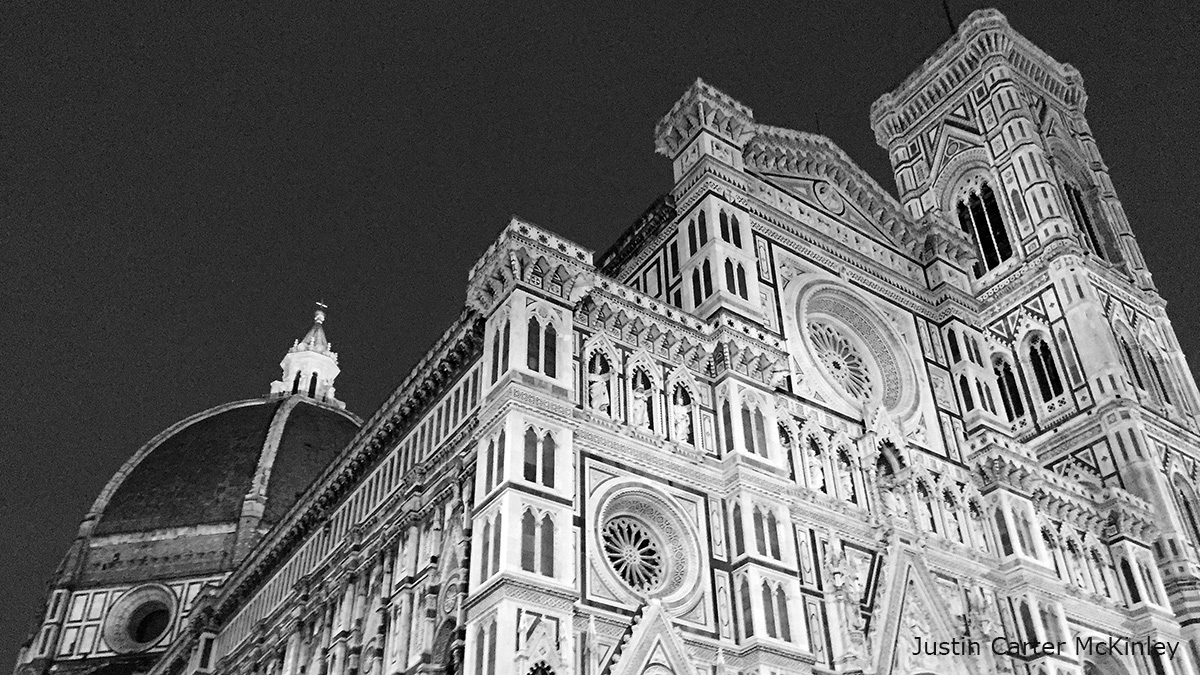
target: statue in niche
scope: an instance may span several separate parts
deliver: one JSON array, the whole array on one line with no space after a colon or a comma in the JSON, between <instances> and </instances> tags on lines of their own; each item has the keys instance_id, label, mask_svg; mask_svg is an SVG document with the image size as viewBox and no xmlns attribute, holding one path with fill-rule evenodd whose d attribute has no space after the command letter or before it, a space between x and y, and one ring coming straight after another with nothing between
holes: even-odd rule
<instances>
[{"instance_id":1,"label":"statue in niche","mask_svg":"<svg viewBox=\"0 0 1200 675\"><path fill-rule=\"evenodd\" d=\"M633 385L631 395L630 418L630 425L647 430L652 428L650 407L652 403L649 379L645 372L640 370L634 370Z\"/></svg>"},{"instance_id":2,"label":"statue in niche","mask_svg":"<svg viewBox=\"0 0 1200 675\"><path fill-rule=\"evenodd\" d=\"M810 466L814 489L824 493L828 493L825 468L820 447L815 439L809 438L808 442L810 450L811 458Z\"/></svg>"},{"instance_id":3,"label":"statue in niche","mask_svg":"<svg viewBox=\"0 0 1200 675\"><path fill-rule=\"evenodd\" d=\"M853 478L853 464L850 459L848 452L844 448L840 451L838 460L839 464L839 470L838 474L839 486L842 492L842 496L849 501L857 504L858 500Z\"/></svg>"},{"instance_id":4,"label":"statue in niche","mask_svg":"<svg viewBox=\"0 0 1200 675\"><path fill-rule=\"evenodd\" d=\"M610 415L611 402L610 386L612 371L607 359L601 354L597 353L591 359L588 366L588 404L591 409Z\"/></svg>"},{"instance_id":5,"label":"statue in niche","mask_svg":"<svg viewBox=\"0 0 1200 675\"><path fill-rule=\"evenodd\" d=\"M681 385L676 385L672 399L671 412L672 432L674 440L684 443L694 443L691 410L692 405L691 398L687 390Z\"/></svg>"}]
</instances>

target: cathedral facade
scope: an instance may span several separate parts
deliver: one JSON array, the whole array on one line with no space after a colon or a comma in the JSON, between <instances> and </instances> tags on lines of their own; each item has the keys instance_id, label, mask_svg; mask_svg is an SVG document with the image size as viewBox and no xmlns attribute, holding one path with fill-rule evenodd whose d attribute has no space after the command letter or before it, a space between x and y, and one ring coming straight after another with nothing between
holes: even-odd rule
<instances>
[{"instance_id":1,"label":"cathedral facade","mask_svg":"<svg viewBox=\"0 0 1200 675\"><path fill-rule=\"evenodd\" d=\"M798 673L1097 675L1197 675L1200 658L1200 396L1084 116L1086 98L1080 74L1028 42L994 9L973 13L950 40L871 110L871 125L894 166L898 199L880 187L826 137L760 124L750 108L698 79L656 125L656 149L672 163L676 185L601 255L515 218L469 272L465 309L388 399L361 425L333 396L336 361L319 321L289 353L270 397L213 409L166 431L133 456L97 501L54 580L41 622L20 656L17 674L384 675L463 672L472 675L780 675ZM192 471L168 491L156 479L182 466Z\"/></svg>"}]
</instances>

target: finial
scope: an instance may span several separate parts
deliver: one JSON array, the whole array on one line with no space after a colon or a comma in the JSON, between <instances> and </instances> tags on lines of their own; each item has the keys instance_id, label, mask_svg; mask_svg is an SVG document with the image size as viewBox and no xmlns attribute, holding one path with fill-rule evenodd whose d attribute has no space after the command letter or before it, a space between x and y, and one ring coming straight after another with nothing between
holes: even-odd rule
<instances>
[{"instance_id":1,"label":"finial","mask_svg":"<svg viewBox=\"0 0 1200 675\"><path fill-rule=\"evenodd\" d=\"M329 307L322 301L315 302L317 309L314 315L314 322L318 324L323 324L326 316L326 311Z\"/></svg>"}]
</instances>

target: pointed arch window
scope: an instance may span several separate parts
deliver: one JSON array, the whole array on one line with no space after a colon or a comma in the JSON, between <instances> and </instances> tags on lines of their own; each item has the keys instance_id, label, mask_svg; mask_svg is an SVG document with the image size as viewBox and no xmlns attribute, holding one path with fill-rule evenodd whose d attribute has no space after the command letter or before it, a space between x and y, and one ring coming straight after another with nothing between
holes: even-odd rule
<instances>
[{"instance_id":1,"label":"pointed arch window","mask_svg":"<svg viewBox=\"0 0 1200 675\"><path fill-rule=\"evenodd\" d=\"M545 576L553 576L554 541L553 522L549 514L545 514L539 519L532 509L526 509L522 515L521 534L521 567L523 571L541 574Z\"/></svg>"},{"instance_id":2,"label":"pointed arch window","mask_svg":"<svg viewBox=\"0 0 1200 675\"><path fill-rule=\"evenodd\" d=\"M705 299L713 293L712 274L709 260L705 259L702 265L702 276L704 292Z\"/></svg>"},{"instance_id":3,"label":"pointed arch window","mask_svg":"<svg viewBox=\"0 0 1200 675\"><path fill-rule=\"evenodd\" d=\"M557 332L551 320L545 319L545 328L542 327L543 318L535 317L530 317L528 325L527 340L527 366L529 370L542 373L550 377L556 377L557 341Z\"/></svg>"},{"instance_id":4,"label":"pointed arch window","mask_svg":"<svg viewBox=\"0 0 1200 675\"><path fill-rule=\"evenodd\" d=\"M740 592L741 608L743 631L743 638L748 639L754 636L754 632L752 610L752 602L750 594L750 588L747 580L743 578L741 583Z\"/></svg>"},{"instance_id":5,"label":"pointed arch window","mask_svg":"<svg viewBox=\"0 0 1200 675\"><path fill-rule=\"evenodd\" d=\"M698 225L699 243L702 248L707 243L708 239L708 234L706 220L706 215L704 211L701 211L698 216Z\"/></svg>"},{"instance_id":6,"label":"pointed arch window","mask_svg":"<svg viewBox=\"0 0 1200 675\"><path fill-rule=\"evenodd\" d=\"M491 380L491 384L494 384L503 373L507 372L509 361L509 352L510 328L508 320L504 320L493 337L493 346Z\"/></svg>"},{"instance_id":7,"label":"pointed arch window","mask_svg":"<svg viewBox=\"0 0 1200 675\"><path fill-rule=\"evenodd\" d=\"M997 358L993 365L993 371L996 376L1006 416L1010 422L1025 415L1023 400L1023 396L1018 386L1016 377L1010 364L1006 361Z\"/></svg>"},{"instance_id":8,"label":"pointed arch window","mask_svg":"<svg viewBox=\"0 0 1200 675\"><path fill-rule=\"evenodd\" d=\"M731 215L731 225L732 241L733 245L740 248L742 246L741 241L740 225L736 215Z\"/></svg>"},{"instance_id":9,"label":"pointed arch window","mask_svg":"<svg viewBox=\"0 0 1200 675\"><path fill-rule=\"evenodd\" d=\"M533 483L538 483L548 488L553 488L555 484L555 459L556 445L553 435L549 432L540 435L533 427L527 427L524 435L523 476L524 480Z\"/></svg>"},{"instance_id":10,"label":"pointed arch window","mask_svg":"<svg viewBox=\"0 0 1200 675\"><path fill-rule=\"evenodd\" d=\"M977 279L1012 257L1012 249L994 192L987 181L983 181L969 188L958 200L956 206L957 217L961 229L973 238L976 243L979 258L975 264L974 271Z\"/></svg>"},{"instance_id":11,"label":"pointed arch window","mask_svg":"<svg viewBox=\"0 0 1200 675\"><path fill-rule=\"evenodd\" d=\"M737 271L736 273L738 285L738 294L743 299L748 299L748 295L745 269L743 265L739 263L737 266Z\"/></svg>"},{"instance_id":12,"label":"pointed arch window","mask_svg":"<svg viewBox=\"0 0 1200 675\"><path fill-rule=\"evenodd\" d=\"M740 555L745 552L742 513L741 505L735 503L732 511L733 529L735 549L736 554Z\"/></svg>"},{"instance_id":13,"label":"pointed arch window","mask_svg":"<svg viewBox=\"0 0 1200 675\"><path fill-rule=\"evenodd\" d=\"M1176 474L1173 480L1179 510L1186 529L1186 534L1194 546L1200 548L1200 519L1197 512L1200 504L1197 500L1195 493L1181 475Z\"/></svg>"},{"instance_id":14,"label":"pointed arch window","mask_svg":"<svg viewBox=\"0 0 1200 675\"><path fill-rule=\"evenodd\" d=\"M694 219L693 221L689 221L688 229L689 245L690 256L694 256L698 250L695 223Z\"/></svg>"},{"instance_id":15,"label":"pointed arch window","mask_svg":"<svg viewBox=\"0 0 1200 675\"><path fill-rule=\"evenodd\" d=\"M1075 221L1083 231L1087 244L1092 252L1102 259L1106 258L1095 228L1092 222L1082 191L1074 184L1068 183L1064 186L1068 202Z\"/></svg>"},{"instance_id":16,"label":"pointed arch window","mask_svg":"<svg viewBox=\"0 0 1200 675\"><path fill-rule=\"evenodd\" d=\"M752 515L755 538L756 550L759 555L766 556L765 529L765 525L762 511L759 507L754 507Z\"/></svg>"},{"instance_id":17,"label":"pointed arch window","mask_svg":"<svg viewBox=\"0 0 1200 675\"><path fill-rule=\"evenodd\" d=\"M1078 385L1082 384L1082 375L1071 344L1063 327L1060 326L1055 329L1055 336L1059 349L1060 354L1062 354L1064 362L1070 382L1074 385Z\"/></svg>"},{"instance_id":18,"label":"pointed arch window","mask_svg":"<svg viewBox=\"0 0 1200 675\"><path fill-rule=\"evenodd\" d=\"M722 423L725 449L726 453L732 453L734 449L733 426L730 402L727 400L722 403Z\"/></svg>"},{"instance_id":19,"label":"pointed arch window","mask_svg":"<svg viewBox=\"0 0 1200 675\"><path fill-rule=\"evenodd\" d=\"M298 393L302 376L300 372L297 372L294 379L292 390L292 394Z\"/></svg>"},{"instance_id":20,"label":"pointed arch window","mask_svg":"<svg viewBox=\"0 0 1200 675\"><path fill-rule=\"evenodd\" d=\"M724 271L726 287L729 292L733 293L737 293L735 278L734 266L732 260L726 258L724 265Z\"/></svg>"},{"instance_id":21,"label":"pointed arch window","mask_svg":"<svg viewBox=\"0 0 1200 675\"><path fill-rule=\"evenodd\" d=\"M1030 362L1043 401L1047 403L1064 392L1063 384L1059 374L1048 343L1039 336L1035 336L1030 340L1029 351Z\"/></svg>"},{"instance_id":22,"label":"pointed arch window","mask_svg":"<svg viewBox=\"0 0 1200 675\"><path fill-rule=\"evenodd\" d=\"M957 332L953 329L948 330L948 338L947 340L953 364L961 361L961 354L957 337Z\"/></svg>"},{"instance_id":23,"label":"pointed arch window","mask_svg":"<svg viewBox=\"0 0 1200 675\"><path fill-rule=\"evenodd\" d=\"M693 301L695 306L699 306L703 302L704 298L701 284L700 273L698 269L694 269L692 275L692 281Z\"/></svg>"},{"instance_id":24,"label":"pointed arch window","mask_svg":"<svg viewBox=\"0 0 1200 675\"><path fill-rule=\"evenodd\" d=\"M965 375L960 376L959 387L964 406L964 411L970 411L974 409L974 403L969 383Z\"/></svg>"},{"instance_id":25,"label":"pointed arch window","mask_svg":"<svg viewBox=\"0 0 1200 675\"><path fill-rule=\"evenodd\" d=\"M309 383L308 390L308 396L314 398L316 397L316 393L318 381L318 375L314 372L311 376Z\"/></svg>"},{"instance_id":26,"label":"pointed arch window","mask_svg":"<svg viewBox=\"0 0 1200 675\"><path fill-rule=\"evenodd\" d=\"M763 580L761 588L761 596L764 614L764 620L767 636L774 638L778 637L777 627L775 617L774 595L768 582Z\"/></svg>"},{"instance_id":27,"label":"pointed arch window","mask_svg":"<svg viewBox=\"0 0 1200 675\"><path fill-rule=\"evenodd\" d=\"M719 213L719 226L721 239L726 242L731 242L729 227L729 221L728 216L723 209Z\"/></svg>"}]
</instances>

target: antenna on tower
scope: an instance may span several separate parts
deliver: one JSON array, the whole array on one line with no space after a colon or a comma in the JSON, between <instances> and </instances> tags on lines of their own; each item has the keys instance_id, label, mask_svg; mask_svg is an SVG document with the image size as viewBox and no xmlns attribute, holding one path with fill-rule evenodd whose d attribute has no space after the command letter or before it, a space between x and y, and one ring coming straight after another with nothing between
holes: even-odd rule
<instances>
[{"instance_id":1,"label":"antenna on tower","mask_svg":"<svg viewBox=\"0 0 1200 675\"><path fill-rule=\"evenodd\" d=\"M818 135L822 135L821 124L819 114L817 111L814 111L814 115L816 126L816 131Z\"/></svg>"},{"instance_id":2,"label":"antenna on tower","mask_svg":"<svg viewBox=\"0 0 1200 675\"><path fill-rule=\"evenodd\" d=\"M950 31L952 35L956 33L956 26L952 16L949 4L949 0L942 0L942 3L945 15Z\"/></svg>"}]
</instances>

